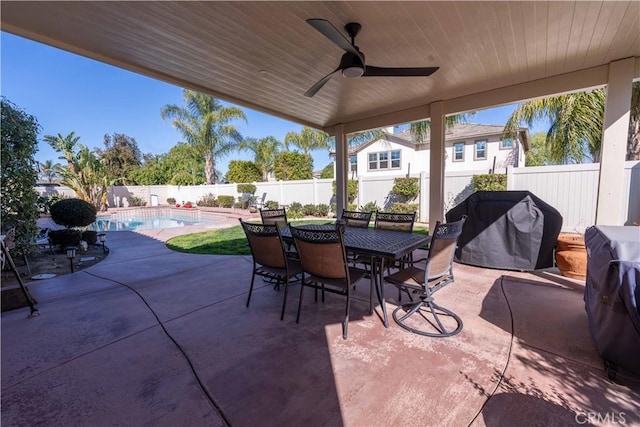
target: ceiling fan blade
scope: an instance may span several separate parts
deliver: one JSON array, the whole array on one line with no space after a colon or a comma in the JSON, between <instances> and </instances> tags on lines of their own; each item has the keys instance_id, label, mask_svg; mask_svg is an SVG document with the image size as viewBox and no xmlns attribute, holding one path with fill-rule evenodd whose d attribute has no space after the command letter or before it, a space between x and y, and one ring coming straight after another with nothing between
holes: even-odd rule
<instances>
[{"instance_id":1,"label":"ceiling fan blade","mask_svg":"<svg viewBox=\"0 0 640 427\"><path fill-rule=\"evenodd\" d=\"M324 77L316 83L309 89L305 92L304 96L309 97L313 97L331 78L336 72L340 70L340 68L337 68L337 69L333 71Z\"/></svg>"},{"instance_id":2,"label":"ceiling fan blade","mask_svg":"<svg viewBox=\"0 0 640 427\"><path fill-rule=\"evenodd\" d=\"M323 19L308 19L305 21L334 43L347 52L357 55L358 57L362 59L360 52L353 46L345 36L328 21Z\"/></svg>"},{"instance_id":3,"label":"ceiling fan blade","mask_svg":"<svg viewBox=\"0 0 640 427\"><path fill-rule=\"evenodd\" d=\"M423 67L401 68L391 68L370 66L366 66L363 76L366 77L406 77L429 76L439 69L439 67Z\"/></svg>"}]
</instances>

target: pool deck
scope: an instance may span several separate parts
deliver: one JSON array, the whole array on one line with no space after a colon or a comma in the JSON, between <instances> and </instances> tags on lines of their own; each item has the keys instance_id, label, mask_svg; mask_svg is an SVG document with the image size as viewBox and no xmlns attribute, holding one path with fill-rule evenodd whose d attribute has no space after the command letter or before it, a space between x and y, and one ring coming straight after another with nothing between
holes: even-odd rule
<instances>
[{"instance_id":1,"label":"pool deck","mask_svg":"<svg viewBox=\"0 0 640 427\"><path fill-rule=\"evenodd\" d=\"M172 234L167 230L161 233L109 232L110 255L103 261L85 270L28 285L39 302L40 316L28 319L28 308L2 313L2 426L196 425L235 426L277 425L336 426L517 426L620 425L640 425L640 376L621 370L615 382L608 380L589 333L583 299L584 282L568 280L549 272L521 273L455 265L456 281L436 294L436 301L460 315L464 322L463 332L451 338L433 339L406 332L391 320L389 328L383 328L379 305L371 316L368 311L368 284L358 283L352 306L348 340L342 340L340 323L345 299L328 294L326 302L314 302L312 291L304 294L301 323L294 322L300 287L293 286L283 322L279 320L283 294L271 285L258 280L249 308L245 307L251 275L251 256L188 255L169 250L163 242ZM389 317L398 302L395 288L386 287ZM237 217L227 217L227 225L236 225Z\"/></svg>"}]
</instances>

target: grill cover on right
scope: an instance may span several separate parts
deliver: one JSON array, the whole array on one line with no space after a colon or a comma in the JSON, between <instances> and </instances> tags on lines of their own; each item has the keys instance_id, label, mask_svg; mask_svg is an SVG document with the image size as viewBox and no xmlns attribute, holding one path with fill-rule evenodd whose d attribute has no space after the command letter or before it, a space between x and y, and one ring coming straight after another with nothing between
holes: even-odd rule
<instances>
[{"instance_id":1,"label":"grill cover on right","mask_svg":"<svg viewBox=\"0 0 640 427\"><path fill-rule=\"evenodd\" d=\"M553 266L554 248L562 226L562 217L557 210L530 192L526 191L480 191L473 194L446 213L446 221L458 221L463 215L467 215L462 234L458 241L458 248L455 254L455 260L461 263L484 267L511 270L531 270Z\"/></svg>"},{"instance_id":2,"label":"grill cover on right","mask_svg":"<svg viewBox=\"0 0 640 427\"><path fill-rule=\"evenodd\" d=\"M585 243L588 255L585 294L585 304L590 330L598 352L602 358L636 373L640 374L640 316L639 312L640 302L640 227L628 226L595 226L587 229L585 235Z\"/></svg>"}]
</instances>

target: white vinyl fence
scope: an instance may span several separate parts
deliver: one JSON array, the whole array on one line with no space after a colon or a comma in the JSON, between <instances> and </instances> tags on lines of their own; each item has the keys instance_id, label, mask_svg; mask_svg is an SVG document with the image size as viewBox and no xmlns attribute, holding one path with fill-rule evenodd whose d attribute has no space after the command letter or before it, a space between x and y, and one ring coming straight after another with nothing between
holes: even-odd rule
<instances>
[{"instance_id":1,"label":"white vinyl fence","mask_svg":"<svg viewBox=\"0 0 640 427\"><path fill-rule=\"evenodd\" d=\"M512 168L507 169L508 190L528 190L557 209L563 217L563 231L582 231L594 223L595 217L599 164ZM178 203L189 201L196 204L206 194L242 197L237 191L237 183L194 186L113 186L109 192L109 207L127 207L132 196L138 197L150 204L167 204L167 198L175 198ZM265 201L275 201L282 205L289 205L293 202L304 204L325 204L330 205L334 203L332 179L315 179L300 181L255 182L257 189L255 196L260 199L265 195ZM625 187L624 205L610 208L623 211L625 226L640 223L640 161L625 162L624 182L619 184ZM394 177L359 177L358 182L358 196L355 203L358 207L374 201L382 210L390 209L393 202L391 192ZM447 211L462 201L473 192L471 182L473 176L487 171L446 172L444 186L445 194L443 212ZM418 199L420 222L428 222L429 176L426 172L414 176L420 178L421 193ZM68 196L74 195L73 191L65 187L37 187L41 194L63 193Z\"/></svg>"}]
</instances>

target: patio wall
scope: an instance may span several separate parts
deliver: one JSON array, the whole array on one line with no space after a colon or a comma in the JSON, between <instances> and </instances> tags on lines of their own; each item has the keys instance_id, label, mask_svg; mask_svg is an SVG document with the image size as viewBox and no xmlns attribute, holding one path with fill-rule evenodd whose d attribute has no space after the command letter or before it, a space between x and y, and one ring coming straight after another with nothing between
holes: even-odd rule
<instances>
[{"instance_id":1,"label":"patio wall","mask_svg":"<svg viewBox=\"0 0 640 427\"><path fill-rule=\"evenodd\" d=\"M513 168L507 170L509 190L528 190L556 208L563 215L563 231L583 231L588 226L594 223L595 217L599 164L581 164L577 165ZM155 195L159 204L166 204L166 198L173 197L179 202L185 201L198 202L205 194L241 196L236 192L236 183L194 186L116 186L109 188L109 206L130 206L128 201L131 196L141 197L150 206ZM283 205L290 205L293 201L303 204L333 204L332 179L314 179L302 181L285 181L256 183L256 196L260 198L266 192L266 200L276 201ZM640 222L640 161L625 162L625 177L623 183L625 193L624 206L617 207L623 214L625 226ZM381 209L390 209L393 201L390 196L394 177L359 177L358 182L358 197L355 202L358 207L374 200ZM466 198L472 192L471 181L474 174L487 173L483 171L452 172L446 173L444 185L445 196L444 211L448 210ZM428 204L429 176L424 172L414 176L420 178L421 190L419 214L421 222L428 222ZM71 196L73 191L65 187L56 187L55 191ZM52 194L52 188L36 187L41 194Z\"/></svg>"}]
</instances>

